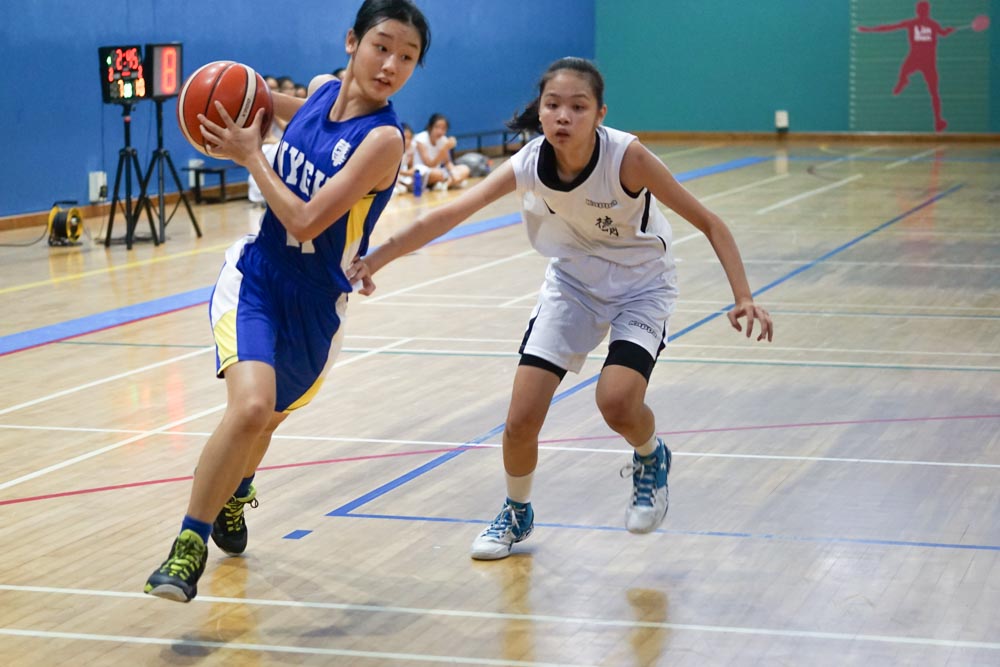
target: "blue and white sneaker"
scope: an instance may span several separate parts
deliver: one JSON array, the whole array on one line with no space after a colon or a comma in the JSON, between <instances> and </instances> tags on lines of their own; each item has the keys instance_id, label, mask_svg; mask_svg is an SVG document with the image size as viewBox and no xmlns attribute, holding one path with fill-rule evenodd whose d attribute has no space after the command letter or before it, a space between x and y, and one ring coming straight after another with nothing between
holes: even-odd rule
<instances>
[{"instance_id":1,"label":"blue and white sneaker","mask_svg":"<svg viewBox=\"0 0 1000 667\"><path fill-rule=\"evenodd\" d=\"M626 528L631 533L648 533L657 529L662 523L667 513L669 501L667 478L670 470L672 457L671 453L661 439L657 438L658 445L652 456L640 457L634 452L632 464L624 467L620 473L623 478L631 474L633 482L633 490L630 502L626 510Z\"/></svg>"},{"instance_id":2,"label":"blue and white sneaker","mask_svg":"<svg viewBox=\"0 0 1000 667\"><path fill-rule=\"evenodd\" d=\"M534 513L530 503L519 503L512 501L508 497L503 508L490 525L474 541L471 548L471 558L479 560L493 560L505 558L510 554L513 544L525 540L533 531Z\"/></svg>"}]
</instances>

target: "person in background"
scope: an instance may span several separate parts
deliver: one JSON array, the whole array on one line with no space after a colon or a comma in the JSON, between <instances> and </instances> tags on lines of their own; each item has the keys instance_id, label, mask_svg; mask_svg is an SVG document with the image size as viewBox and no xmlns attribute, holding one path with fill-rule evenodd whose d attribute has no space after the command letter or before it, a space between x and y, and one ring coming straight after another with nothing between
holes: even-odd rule
<instances>
[{"instance_id":1,"label":"person in background","mask_svg":"<svg viewBox=\"0 0 1000 667\"><path fill-rule=\"evenodd\" d=\"M470 169L464 165L456 165L452 162L451 153L457 143L455 137L447 136L449 122L443 114L434 113L430 118L425 129L413 138L415 148L414 159L415 169L420 171L426 188L446 189L464 186L470 175Z\"/></svg>"},{"instance_id":2,"label":"person in background","mask_svg":"<svg viewBox=\"0 0 1000 667\"><path fill-rule=\"evenodd\" d=\"M395 192L398 194L413 191L414 157L413 131L411 127L407 124L403 122L404 150Z\"/></svg>"}]
</instances>

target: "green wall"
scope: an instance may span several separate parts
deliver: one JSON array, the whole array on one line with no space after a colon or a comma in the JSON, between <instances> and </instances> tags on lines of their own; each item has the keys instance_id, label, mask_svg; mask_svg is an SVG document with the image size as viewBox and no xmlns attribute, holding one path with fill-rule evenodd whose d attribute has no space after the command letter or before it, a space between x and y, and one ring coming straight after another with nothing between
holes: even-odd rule
<instances>
[{"instance_id":1,"label":"green wall","mask_svg":"<svg viewBox=\"0 0 1000 667\"><path fill-rule=\"evenodd\" d=\"M773 131L775 110L789 111L791 131L888 131L933 132L933 119L927 87L918 73L904 94L892 96L897 73L908 48L905 31L858 35L855 26L886 16L895 22L915 15L913 0L595 0L595 54L607 82L608 124L636 131ZM937 43L942 101L950 132L1000 132L1000 37L993 37L1000 24L983 33L961 30ZM1000 0L931 0L931 16L944 25L968 24L977 13L1000 17Z\"/></svg>"}]
</instances>

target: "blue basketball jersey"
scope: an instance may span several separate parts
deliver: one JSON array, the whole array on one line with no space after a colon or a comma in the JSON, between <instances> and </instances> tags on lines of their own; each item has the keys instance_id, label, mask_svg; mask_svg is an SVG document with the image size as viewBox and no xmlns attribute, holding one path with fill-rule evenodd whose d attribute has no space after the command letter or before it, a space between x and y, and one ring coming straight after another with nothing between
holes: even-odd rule
<instances>
[{"instance_id":1,"label":"blue basketball jersey","mask_svg":"<svg viewBox=\"0 0 1000 667\"><path fill-rule=\"evenodd\" d=\"M283 180L288 188L304 201L309 201L325 183L342 169L357 148L372 130L381 126L392 126L398 128L402 142L402 128L391 102L377 111L341 122L329 121L328 114L341 89L339 81L331 81L316 91L296 113L286 128L273 164L273 169ZM352 291L344 272L355 256L366 252L373 227L392 194L394 184L382 191L369 193L312 241L301 244L290 235L269 207L265 211L256 244L270 260L307 286L327 292L344 293Z\"/></svg>"}]
</instances>

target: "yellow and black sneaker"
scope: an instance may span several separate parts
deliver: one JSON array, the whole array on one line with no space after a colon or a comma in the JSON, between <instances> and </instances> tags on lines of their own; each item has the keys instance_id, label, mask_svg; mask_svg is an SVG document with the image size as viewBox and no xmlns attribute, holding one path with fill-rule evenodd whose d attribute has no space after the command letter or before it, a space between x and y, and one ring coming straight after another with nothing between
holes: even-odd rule
<instances>
[{"instance_id":1,"label":"yellow and black sneaker","mask_svg":"<svg viewBox=\"0 0 1000 667\"><path fill-rule=\"evenodd\" d=\"M174 541L170 555L156 571L148 579L144 589L144 593L179 602L189 602L197 595L197 583L205 568L207 560L207 546L200 536L192 530L183 530Z\"/></svg>"},{"instance_id":2,"label":"yellow and black sneaker","mask_svg":"<svg viewBox=\"0 0 1000 667\"><path fill-rule=\"evenodd\" d=\"M232 556L241 554L246 550L248 539L248 532L244 517L244 507L249 504L252 509L258 506L255 487L251 484L249 492L245 497L231 497L219 513L212 526L211 536L213 541L222 551Z\"/></svg>"}]
</instances>

